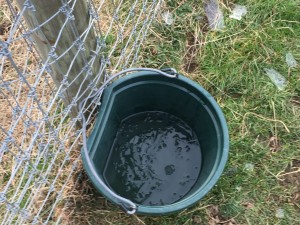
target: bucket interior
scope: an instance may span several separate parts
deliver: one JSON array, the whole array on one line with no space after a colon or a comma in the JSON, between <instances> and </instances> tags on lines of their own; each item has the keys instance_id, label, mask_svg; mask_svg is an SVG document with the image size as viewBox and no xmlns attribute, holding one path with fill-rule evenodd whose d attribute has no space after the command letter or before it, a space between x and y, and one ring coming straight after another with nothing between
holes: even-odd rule
<instances>
[{"instance_id":1,"label":"bucket interior","mask_svg":"<svg viewBox=\"0 0 300 225\"><path fill-rule=\"evenodd\" d=\"M121 196L127 198L140 205L168 205L180 202L194 195L210 181L219 162L222 149L223 136L220 127L220 122L216 112L210 100L211 96L202 93L194 87L183 82L165 78L144 80L140 78L130 81L117 85L107 93L103 93L107 101L101 112L100 128L93 133L94 139L90 153L98 174L112 190ZM167 129L173 129L173 134L168 136ZM148 147L143 146L142 140L146 140ZM185 147L190 147L193 151L186 151ZM180 149L186 153L177 153ZM176 140L179 140L179 145L176 145ZM183 186L183 182L190 183ZM163 151L158 150L161 146ZM157 135L162 135L158 139ZM146 136L151 133L150 137Z\"/></svg>"},{"instance_id":2,"label":"bucket interior","mask_svg":"<svg viewBox=\"0 0 300 225\"><path fill-rule=\"evenodd\" d=\"M147 111L134 114L124 119L119 126L117 133L104 169L104 177L106 181L115 192L139 204L148 205L160 205L171 204L179 200L188 193L194 185L198 178L201 167L201 152L198 139L194 131L183 121L179 118L167 113L159 111Z\"/></svg>"}]
</instances>

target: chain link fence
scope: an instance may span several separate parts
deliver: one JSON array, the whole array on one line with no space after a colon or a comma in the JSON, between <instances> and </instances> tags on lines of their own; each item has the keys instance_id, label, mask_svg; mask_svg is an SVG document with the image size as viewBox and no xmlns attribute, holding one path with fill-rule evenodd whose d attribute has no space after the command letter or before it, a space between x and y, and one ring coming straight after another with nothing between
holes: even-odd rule
<instances>
[{"instance_id":1,"label":"chain link fence","mask_svg":"<svg viewBox=\"0 0 300 225\"><path fill-rule=\"evenodd\" d=\"M78 108L79 102L90 96L115 72L138 65L139 54L144 40L151 25L161 9L163 2L159 0L126 0L51 0L47 1L33 0L0 0L1 7L0 12L0 102L1 107L0 116L0 224L55 224L64 223L63 219L65 210L68 206L76 181L74 177L78 173L78 169L81 165L80 154L82 131L79 127L81 123ZM92 122L99 105L100 96L96 96L92 101L87 103L83 109L87 119L88 126L92 127Z\"/></svg>"}]
</instances>

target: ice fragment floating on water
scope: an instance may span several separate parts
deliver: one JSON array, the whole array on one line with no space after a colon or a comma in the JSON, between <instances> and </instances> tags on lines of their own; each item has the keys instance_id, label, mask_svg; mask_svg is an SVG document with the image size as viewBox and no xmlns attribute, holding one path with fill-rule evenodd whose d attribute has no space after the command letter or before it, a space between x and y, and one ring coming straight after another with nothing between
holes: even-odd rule
<instances>
[{"instance_id":1,"label":"ice fragment floating on water","mask_svg":"<svg viewBox=\"0 0 300 225\"><path fill-rule=\"evenodd\" d=\"M167 11L163 13L162 12L162 17L166 24L168 25L172 25L174 21L172 14L168 11Z\"/></svg>"},{"instance_id":2,"label":"ice fragment floating on water","mask_svg":"<svg viewBox=\"0 0 300 225\"><path fill-rule=\"evenodd\" d=\"M232 11L232 13L229 17L237 20L241 20L244 15L246 15L247 11L247 7L246 6L238 5L236 4Z\"/></svg>"},{"instance_id":3,"label":"ice fragment floating on water","mask_svg":"<svg viewBox=\"0 0 300 225\"><path fill-rule=\"evenodd\" d=\"M218 3L217 0L211 0L205 3L205 10L208 21L209 27L213 30L220 30L225 29L223 12L222 12Z\"/></svg>"},{"instance_id":4,"label":"ice fragment floating on water","mask_svg":"<svg viewBox=\"0 0 300 225\"><path fill-rule=\"evenodd\" d=\"M289 67L292 68L296 67L298 64L291 52L288 52L286 55L286 62Z\"/></svg>"},{"instance_id":5,"label":"ice fragment floating on water","mask_svg":"<svg viewBox=\"0 0 300 225\"><path fill-rule=\"evenodd\" d=\"M276 85L279 90L284 90L285 86L286 88L287 83L285 77L284 77L277 71L273 69L264 68L264 70L269 78L270 78L272 82Z\"/></svg>"}]
</instances>

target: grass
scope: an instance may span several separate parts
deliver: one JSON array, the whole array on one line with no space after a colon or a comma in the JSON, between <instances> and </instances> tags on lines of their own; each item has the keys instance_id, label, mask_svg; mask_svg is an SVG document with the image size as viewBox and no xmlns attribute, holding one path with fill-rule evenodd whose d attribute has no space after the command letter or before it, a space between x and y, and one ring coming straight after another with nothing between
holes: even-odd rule
<instances>
[{"instance_id":1,"label":"grass","mask_svg":"<svg viewBox=\"0 0 300 225\"><path fill-rule=\"evenodd\" d=\"M202 2L189 0L177 2L168 0L164 10L169 10L176 21L170 26L164 23L162 19L154 24L141 50L140 66L157 68L166 67L174 67L186 76L198 82L212 94L221 106L228 123L230 134L230 151L229 160L222 176L217 184L199 204L178 214L158 217L136 216L127 216L98 195L84 176L80 182L78 190L82 190L76 199L72 208L76 209L72 215L78 215L69 223L96 224L145 224L149 225L192 224L300 224L299 215L300 157L299 153L300 143L299 131L300 125L300 67L289 69L285 61L285 54L290 51L300 63L300 4L295 1L277 0L260 0L222 1L221 5L224 12L226 28L221 31L213 31L208 29ZM265 74L263 68L275 68L289 81L285 90L279 91ZM248 6L248 13L240 22L229 18L230 10L234 3ZM277 213L282 210L284 214L282 219Z\"/></svg>"},{"instance_id":2,"label":"grass","mask_svg":"<svg viewBox=\"0 0 300 225\"><path fill-rule=\"evenodd\" d=\"M203 16L202 4L191 1L184 1L180 3L169 2L170 9L175 8L172 12L175 18L175 22L171 27L164 24L157 24L161 32L157 35L153 32L161 44L148 46L149 51L158 53L144 61L145 65L149 63L154 66L161 65L175 67L185 75L190 77L201 84L215 97L222 108L228 123L230 134L230 154L227 166L216 187L195 207L179 215L171 217L163 217L159 219L145 218L146 224L198 224L228 224L300 224L299 216L299 186L300 176L299 171L294 173L293 182L287 182L291 174L284 176L280 176L293 162L295 171L299 170L299 156L300 140L299 136L300 118L300 85L299 67L290 70L285 62L285 54L290 50L299 61L300 39L300 4L295 1L269 0L249 1L222 1L226 27L223 31L215 31L207 30L204 20L197 20ZM264 73L264 67L276 69L288 79L288 87L283 91L279 91ZM233 3L246 5L249 11L242 21L233 20L228 17ZM276 218L277 209L283 209L285 218ZM253 170L244 169L246 164L253 164ZM188 69L187 63L191 64Z\"/></svg>"}]
</instances>

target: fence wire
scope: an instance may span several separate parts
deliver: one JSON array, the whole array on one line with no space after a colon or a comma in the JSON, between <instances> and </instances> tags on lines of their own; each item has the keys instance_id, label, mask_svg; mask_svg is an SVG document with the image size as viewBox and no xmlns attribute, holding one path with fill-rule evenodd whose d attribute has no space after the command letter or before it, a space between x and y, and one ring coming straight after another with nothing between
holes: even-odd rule
<instances>
[{"instance_id":1,"label":"fence wire","mask_svg":"<svg viewBox=\"0 0 300 225\"><path fill-rule=\"evenodd\" d=\"M80 154L82 130L78 128L80 123L77 105L83 99L90 96L107 79L114 73L123 69L138 66L138 59L142 44L153 21L161 8L162 2L158 0L132 0L128 1L118 0L63 0L59 1L17 0L0 0L0 38L0 157L0 224L46 224L50 222L54 224L64 223L63 216L74 187L71 183L80 166ZM100 95L84 107L87 123L91 124L99 105ZM52 12L52 6L41 8L39 2L47 2L55 5L59 4L59 8ZM52 15L45 19L48 14Z\"/></svg>"}]
</instances>

